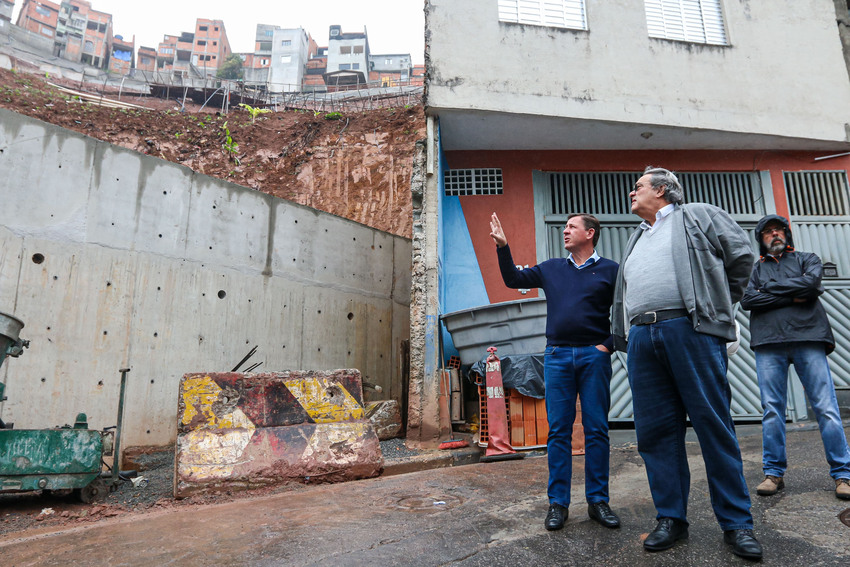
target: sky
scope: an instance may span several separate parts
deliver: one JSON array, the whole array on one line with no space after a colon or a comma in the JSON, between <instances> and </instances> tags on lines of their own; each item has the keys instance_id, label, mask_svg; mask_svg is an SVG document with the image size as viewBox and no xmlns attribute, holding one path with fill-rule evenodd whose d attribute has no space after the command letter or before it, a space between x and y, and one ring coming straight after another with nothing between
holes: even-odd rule
<instances>
[{"instance_id":1,"label":"sky","mask_svg":"<svg viewBox=\"0 0 850 567\"><path fill-rule=\"evenodd\" d=\"M257 23L274 25L284 28L303 27L320 46L327 46L329 25L342 25L342 32L362 32L365 25L368 33L370 51L377 54L396 53L410 53L414 64L424 64L424 0L183 0L90 0L93 9L113 14L113 33L129 41L135 33L136 46L156 47L165 34L178 35L182 32L193 32L196 18L217 19L224 23L233 52L253 52ZM12 22L16 21L23 0L16 0ZM57 4L62 0L51 0Z\"/></svg>"}]
</instances>

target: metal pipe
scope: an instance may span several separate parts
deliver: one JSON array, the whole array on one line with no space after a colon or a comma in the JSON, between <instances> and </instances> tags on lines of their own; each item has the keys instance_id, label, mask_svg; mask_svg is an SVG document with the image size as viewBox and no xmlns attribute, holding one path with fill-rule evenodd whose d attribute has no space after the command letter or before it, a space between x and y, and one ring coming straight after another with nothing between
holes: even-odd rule
<instances>
[{"instance_id":1,"label":"metal pipe","mask_svg":"<svg viewBox=\"0 0 850 567\"><path fill-rule=\"evenodd\" d=\"M113 452L114 456L113 461L113 482L118 482L120 478L120 470L121 448L120 443L122 427L124 404L126 381L126 376L131 368L123 368L119 370L121 376L118 411L114 447Z\"/></svg>"}]
</instances>

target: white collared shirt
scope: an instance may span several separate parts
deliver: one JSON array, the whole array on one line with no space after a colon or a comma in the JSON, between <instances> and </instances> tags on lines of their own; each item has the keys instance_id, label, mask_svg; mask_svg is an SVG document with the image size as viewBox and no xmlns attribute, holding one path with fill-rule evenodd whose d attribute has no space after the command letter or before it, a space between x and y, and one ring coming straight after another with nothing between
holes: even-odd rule
<instances>
[{"instance_id":1,"label":"white collared shirt","mask_svg":"<svg viewBox=\"0 0 850 567\"><path fill-rule=\"evenodd\" d=\"M660 222L670 214L674 211L674 205L671 203L661 208L657 213L656 211L656 218L655 223L651 225L645 220L640 224L640 228L644 230L648 230L650 234L657 228Z\"/></svg>"},{"instance_id":2,"label":"white collared shirt","mask_svg":"<svg viewBox=\"0 0 850 567\"><path fill-rule=\"evenodd\" d=\"M583 269L593 264L598 261L600 257L594 248L593 254L581 265L578 265L573 258L573 254L571 252L567 259L579 270Z\"/></svg>"}]
</instances>

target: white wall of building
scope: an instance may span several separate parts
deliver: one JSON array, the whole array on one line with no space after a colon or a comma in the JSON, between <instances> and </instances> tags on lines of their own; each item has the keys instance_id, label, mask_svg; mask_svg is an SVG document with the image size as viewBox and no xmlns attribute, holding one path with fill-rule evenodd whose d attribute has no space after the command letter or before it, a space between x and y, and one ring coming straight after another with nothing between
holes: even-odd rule
<instances>
[{"instance_id":1,"label":"white wall of building","mask_svg":"<svg viewBox=\"0 0 850 567\"><path fill-rule=\"evenodd\" d=\"M850 118L850 83L836 24L836 14L833 0L722 0L729 46L714 46L649 38L643 1L586 0L588 31L503 23L499 21L497 2L486 0L431 0L426 8L430 72L427 104L438 112L446 109L475 110L587 120L604 125L619 122L666 125L679 128L748 133L846 143Z\"/></svg>"},{"instance_id":2,"label":"white wall of building","mask_svg":"<svg viewBox=\"0 0 850 567\"><path fill-rule=\"evenodd\" d=\"M277 28L274 32L271 59L271 66L269 76L269 89L273 92L296 92L300 91L308 57L308 39L306 31L302 28L287 29Z\"/></svg>"}]
</instances>

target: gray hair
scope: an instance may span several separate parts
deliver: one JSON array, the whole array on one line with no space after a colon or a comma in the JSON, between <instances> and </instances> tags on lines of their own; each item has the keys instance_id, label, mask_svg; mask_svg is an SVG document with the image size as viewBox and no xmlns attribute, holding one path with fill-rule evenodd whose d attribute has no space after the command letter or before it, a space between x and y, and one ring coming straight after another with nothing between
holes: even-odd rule
<instances>
[{"instance_id":1,"label":"gray hair","mask_svg":"<svg viewBox=\"0 0 850 567\"><path fill-rule=\"evenodd\" d=\"M675 174L668 170L660 167L647 166L644 171L644 175L651 174L651 184L653 188L659 188L663 186L665 188L664 197L668 203L677 204L682 204L684 200L683 188Z\"/></svg>"}]
</instances>

